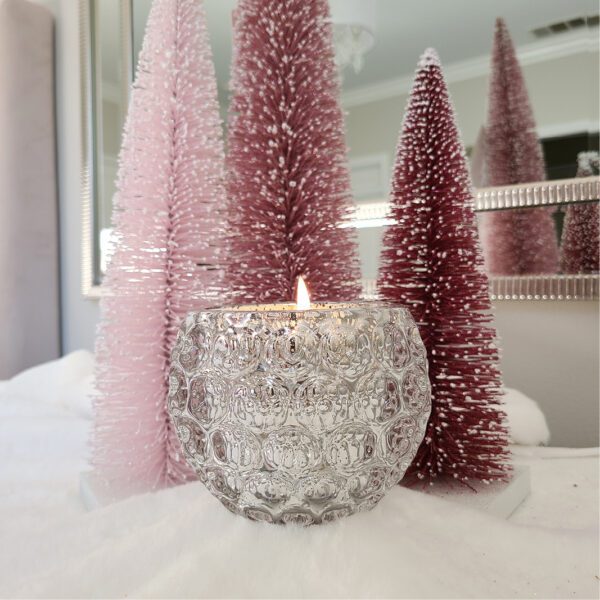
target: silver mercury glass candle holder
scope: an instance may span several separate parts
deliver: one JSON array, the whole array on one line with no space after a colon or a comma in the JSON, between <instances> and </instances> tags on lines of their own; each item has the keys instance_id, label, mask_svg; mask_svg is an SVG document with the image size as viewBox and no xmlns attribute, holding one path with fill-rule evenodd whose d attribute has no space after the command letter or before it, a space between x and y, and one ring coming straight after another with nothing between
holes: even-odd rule
<instances>
[{"instance_id":1,"label":"silver mercury glass candle holder","mask_svg":"<svg viewBox=\"0 0 600 600\"><path fill-rule=\"evenodd\" d=\"M173 352L169 386L169 409L187 460L211 493L233 512L252 519L276 523L299 523L305 525L327 522L375 506L388 489L400 482L423 438L431 408L426 353L417 328L408 310L375 303L353 304L313 304L309 310L296 310L295 305L241 306L190 313L181 326Z\"/></svg>"}]
</instances>

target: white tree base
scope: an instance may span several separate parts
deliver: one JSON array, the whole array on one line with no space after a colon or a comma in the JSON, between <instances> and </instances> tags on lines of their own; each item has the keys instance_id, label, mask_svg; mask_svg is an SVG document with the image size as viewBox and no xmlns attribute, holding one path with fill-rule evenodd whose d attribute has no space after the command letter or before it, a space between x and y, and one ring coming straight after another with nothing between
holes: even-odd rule
<instances>
[{"instance_id":1,"label":"white tree base","mask_svg":"<svg viewBox=\"0 0 600 600\"><path fill-rule=\"evenodd\" d=\"M471 490L460 485L452 486L445 484L437 484L424 491L429 494L488 513L501 518L507 518L520 506L530 493L531 489L530 474L530 467L515 464L511 480L506 483L495 482L490 484L477 483L472 485L476 489L476 493Z\"/></svg>"},{"instance_id":2,"label":"white tree base","mask_svg":"<svg viewBox=\"0 0 600 600\"><path fill-rule=\"evenodd\" d=\"M494 483L487 485L479 483L474 485L478 493L458 485L453 487L443 484L438 484L424 491L426 493L503 518L508 518L526 498L530 492L530 468L525 466L515 466L511 480L507 483ZM125 491L117 497L106 485L91 472L85 472L80 475L80 493L84 506L89 510L100 508L131 495Z\"/></svg>"},{"instance_id":3,"label":"white tree base","mask_svg":"<svg viewBox=\"0 0 600 600\"><path fill-rule=\"evenodd\" d=\"M119 501L134 495L139 492L132 490L123 489L117 494L107 486L104 480L95 475L92 471L87 471L80 474L80 495L83 503L86 509L91 511Z\"/></svg>"}]
</instances>

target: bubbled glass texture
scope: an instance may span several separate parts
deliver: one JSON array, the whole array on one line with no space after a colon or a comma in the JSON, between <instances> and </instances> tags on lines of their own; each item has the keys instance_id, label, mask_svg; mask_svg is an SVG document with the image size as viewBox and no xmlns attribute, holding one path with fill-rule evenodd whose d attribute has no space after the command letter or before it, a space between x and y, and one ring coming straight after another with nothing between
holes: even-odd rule
<instances>
[{"instance_id":1,"label":"bubbled glass texture","mask_svg":"<svg viewBox=\"0 0 600 600\"><path fill-rule=\"evenodd\" d=\"M210 491L231 511L253 519L271 522L309 524L327 522L375 506L389 488L397 484L412 461L423 438L431 408L426 353L414 321L406 309L367 304L361 305L327 305L307 311L214 309L190 314L182 324L173 352L169 386L169 409L187 460Z\"/></svg>"}]
</instances>

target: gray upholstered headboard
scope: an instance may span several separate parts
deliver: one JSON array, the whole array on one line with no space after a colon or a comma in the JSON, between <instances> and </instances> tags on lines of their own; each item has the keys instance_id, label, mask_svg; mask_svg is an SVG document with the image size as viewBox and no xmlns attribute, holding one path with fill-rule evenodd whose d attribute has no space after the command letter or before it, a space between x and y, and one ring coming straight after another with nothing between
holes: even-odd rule
<instances>
[{"instance_id":1,"label":"gray upholstered headboard","mask_svg":"<svg viewBox=\"0 0 600 600\"><path fill-rule=\"evenodd\" d=\"M54 101L54 64L53 17L46 8L24 0L0 0L0 379L8 378L26 367L60 356L60 342L58 230Z\"/></svg>"}]
</instances>

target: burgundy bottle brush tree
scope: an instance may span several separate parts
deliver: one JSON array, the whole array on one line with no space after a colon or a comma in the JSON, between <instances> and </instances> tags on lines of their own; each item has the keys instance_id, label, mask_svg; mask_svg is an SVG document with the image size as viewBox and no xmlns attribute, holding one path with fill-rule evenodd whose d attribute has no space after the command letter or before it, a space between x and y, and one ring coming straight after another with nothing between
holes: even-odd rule
<instances>
[{"instance_id":1,"label":"burgundy bottle brush tree","mask_svg":"<svg viewBox=\"0 0 600 600\"><path fill-rule=\"evenodd\" d=\"M359 270L353 229L339 227L348 217L351 201L350 182L346 162L342 112L338 103L339 85L333 50L327 0L240 0L235 16L234 55L228 141L227 172L231 261L227 278L239 302L275 302L292 300L298 276L302 275L308 284L312 298L319 300L348 300L360 295Z\"/></svg>"},{"instance_id":2,"label":"burgundy bottle brush tree","mask_svg":"<svg viewBox=\"0 0 600 600\"><path fill-rule=\"evenodd\" d=\"M385 232L378 283L379 293L384 299L405 305L411 310L428 351L429 373L432 389L432 410L425 439L405 477L408 483L422 481L430 484L441 479L457 480L467 485L472 482L505 479L510 471L508 460L508 435L501 407L501 385L495 331L492 324L491 305L476 226L473 192L460 139L438 57L434 50L429 50L421 57L398 146L392 184L391 215L394 222Z\"/></svg>"},{"instance_id":3,"label":"burgundy bottle brush tree","mask_svg":"<svg viewBox=\"0 0 600 600\"><path fill-rule=\"evenodd\" d=\"M220 298L223 283L218 251L223 228L221 212L225 199L223 184L224 157L215 78L202 3L197 0L155 0L151 9L128 114L120 160L118 187L113 216L116 246L106 274L101 305L102 318L97 341L97 388L92 460L95 473L116 496L126 491L146 491L195 477L184 460L167 413L170 351L181 319L189 310L201 308Z\"/></svg>"},{"instance_id":4,"label":"burgundy bottle brush tree","mask_svg":"<svg viewBox=\"0 0 600 600\"><path fill-rule=\"evenodd\" d=\"M587 274L598 273L600 266L600 214L598 201L593 203L577 203L569 205L566 209L561 242L561 272L568 274ZM591 151L578 154L578 164L577 177L585 177L598 175L599 167L599 152Z\"/></svg>"},{"instance_id":5,"label":"burgundy bottle brush tree","mask_svg":"<svg viewBox=\"0 0 600 600\"><path fill-rule=\"evenodd\" d=\"M497 19L492 52L485 148L486 186L510 185L540 181L546 178L542 149L537 136L534 118L524 78L506 25L502 19ZM485 262L490 273L496 275L551 274L558 272L558 242L551 208L541 207L494 211L483 216Z\"/></svg>"}]
</instances>

